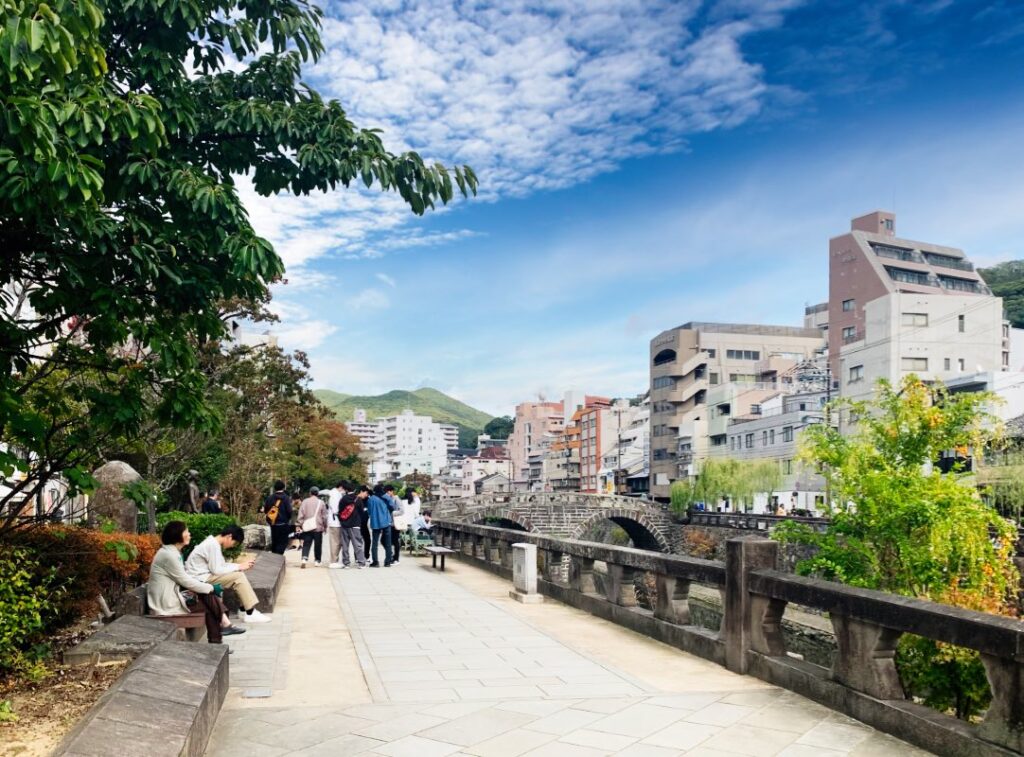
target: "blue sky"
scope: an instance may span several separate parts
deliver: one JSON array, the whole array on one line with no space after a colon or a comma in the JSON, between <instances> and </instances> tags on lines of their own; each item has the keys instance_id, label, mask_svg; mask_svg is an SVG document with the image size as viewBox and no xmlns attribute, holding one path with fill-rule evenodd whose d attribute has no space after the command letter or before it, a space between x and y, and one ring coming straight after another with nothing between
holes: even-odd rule
<instances>
[{"instance_id":1,"label":"blue sky","mask_svg":"<svg viewBox=\"0 0 1024 757\"><path fill-rule=\"evenodd\" d=\"M895 209L900 235L961 247L980 264L1024 257L1024 217L1024 3L927 0L864 3L786 0L585 0L470 2L375 0L327 3L324 38L329 52L306 76L323 93L341 100L357 124L382 127L393 150L414 148L430 159L471 164L482 179L480 196L417 219L395 196L354 190L306 198L245 196L257 230L274 242L288 266L288 283L274 289L282 345L310 353L315 386L361 395L431 385L491 413L510 413L518 401L559 396L567 388L620 397L646 389L648 341L661 330L692 319L800 324L804 305L825 299L827 239L847 230L850 217L878 208Z\"/></svg>"}]
</instances>

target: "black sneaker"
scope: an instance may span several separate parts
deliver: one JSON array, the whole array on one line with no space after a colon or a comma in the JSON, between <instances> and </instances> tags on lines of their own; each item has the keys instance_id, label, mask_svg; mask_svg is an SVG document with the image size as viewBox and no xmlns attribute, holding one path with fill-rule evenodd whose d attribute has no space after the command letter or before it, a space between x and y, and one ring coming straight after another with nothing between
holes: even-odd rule
<instances>
[{"instance_id":1,"label":"black sneaker","mask_svg":"<svg viewBox=\"0 0 1024 757\"><path fill-rule=\"evenodd\" d=\"M371 568L379 568L381 564L377 563L372 563L368 566Z\"/></svg>"},{"instance_id":2,"label":"black sneaker","mask_svg":"<svg viewBox=\"0 0 1024 757\"><path fill-rule=\"evenodd\" d=\"M246 633L246 629L240 628L232 625L228 627L221 630L222 636L237 635Z\"/></svg>"}]
</instances>

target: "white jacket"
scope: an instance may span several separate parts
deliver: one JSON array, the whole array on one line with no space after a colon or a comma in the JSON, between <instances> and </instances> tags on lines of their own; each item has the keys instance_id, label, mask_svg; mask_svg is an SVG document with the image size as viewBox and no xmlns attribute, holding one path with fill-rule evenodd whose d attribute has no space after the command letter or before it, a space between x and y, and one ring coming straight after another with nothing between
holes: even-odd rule
<instances>
[{"instance_id":1,"label":"white jacket","mask_svg":"<svg viewBox=\"0 0 1024 757\"><path fill-rule=\"evenodd\" d=\"M187 573L202 581L206 581L211 576L218 576L238 571L240 567L236 564L226 562L224 558L219 544L214 536L211 535L193 549L185 564L185 569Z\"/></svg>"}]
</instances>

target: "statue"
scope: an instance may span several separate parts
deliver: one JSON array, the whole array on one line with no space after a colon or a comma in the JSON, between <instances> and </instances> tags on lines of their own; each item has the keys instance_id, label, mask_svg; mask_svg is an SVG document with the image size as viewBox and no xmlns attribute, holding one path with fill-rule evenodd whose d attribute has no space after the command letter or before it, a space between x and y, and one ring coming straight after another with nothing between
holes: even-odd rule
<instances>
[{"instance_id":1,"label":"statue","mask_svg":"<svg viewBox=\"0 0 1024 757\"><path fill-rule=\"evenodd\" d=\"M197 481L199 474L197 470L188 470L188 496L189 500L185 510L190 513L198 513L201 505L200 498L200 490Z\"/></svg>"}]
</instances>

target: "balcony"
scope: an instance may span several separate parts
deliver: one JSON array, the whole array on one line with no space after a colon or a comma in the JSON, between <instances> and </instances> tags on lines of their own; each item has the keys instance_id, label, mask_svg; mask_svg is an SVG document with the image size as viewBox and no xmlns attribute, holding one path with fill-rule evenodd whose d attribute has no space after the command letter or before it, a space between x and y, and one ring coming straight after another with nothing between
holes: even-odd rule
<instances>
[{"instance_id":1,"label":"balcony","mask_svg":"<svg viewBox=\"0 0 1024 757\"><path fill-rule=\"evenodd\" d=\"M903 261L921 263L925 262L920 253L915 250L888 245L875 243L871 243L871 248L878 257Z\"/></svg>"},{"instance_id":2,"label":"balcony","mask_svg":"<svg viewBox=\"0 0 1024 757\"><path fill-rule=\"evenodd\" d=\"M933 266L966 271L975 271L974 266L968 261L964 259L935 253L925 252L924 257L927 262Z\"/></svg>"},{"instance_id":3,"label":"balcony","mask_svg":"<svg viewBox=\"0 0 1024 757\"><path fill-rule=\"evenodd\" d=\"M847 334L842 334L842 344L849 344L864 339L864 335L863 331L859 329L855 329L853 333Z\"/></svg>"},{"instance_id":4,"label":"balcony","mask_svg":"<svg viewBox=\"0 0 1024 757\"><path fill-rule=\"evenodd\" d=\"M937 286L938 282L933 279L929 274L922 272L888 266L884 266L886 271L892 280L903 283L924 286Z\"/></svg>"},{"instance_id":5,"label":"balcony","mask_svg":"<svg viewBox=\"0 0 1024 757\"><path fill-rule=\"evenodd\" d=\"M991 290L985 285L979 281L939 275L938 278L938 284L944 289L956 291L962 291L977 294L991 294Z\"/></svg>"}]
</instances>

